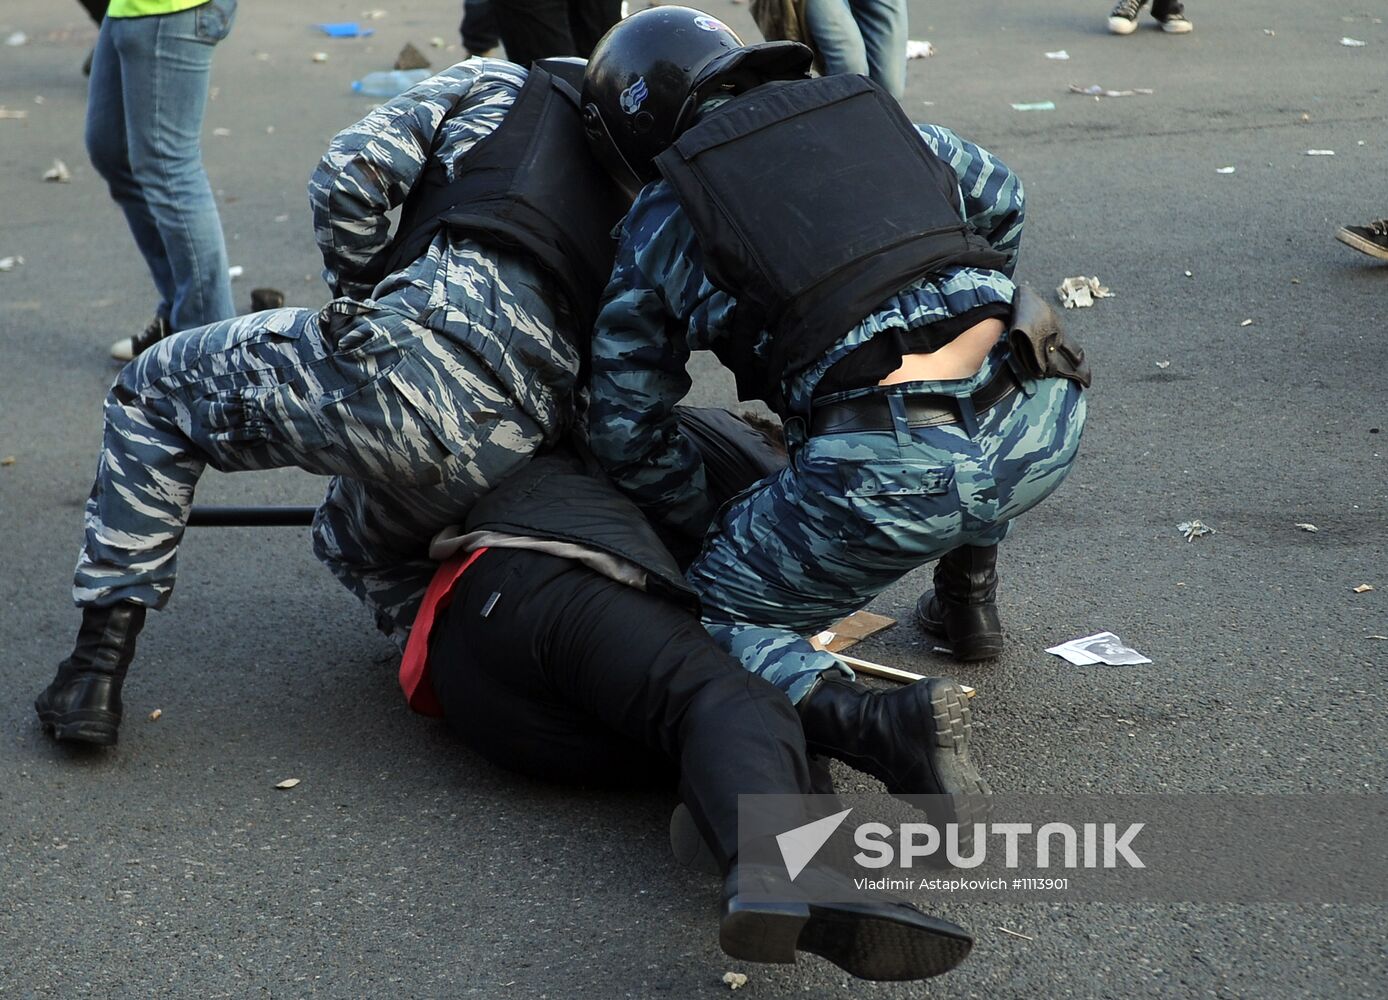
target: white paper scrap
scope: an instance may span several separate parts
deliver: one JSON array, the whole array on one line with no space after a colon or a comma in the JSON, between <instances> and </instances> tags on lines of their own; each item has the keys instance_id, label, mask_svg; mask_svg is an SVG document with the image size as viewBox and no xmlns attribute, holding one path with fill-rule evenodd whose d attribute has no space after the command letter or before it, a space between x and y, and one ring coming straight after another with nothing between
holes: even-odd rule
<instances>
[{"instance_id":1,"label":"white paper scrap","mask_svg":"<svg viewBox=\"0 0 1388 1000\"><path fill-rule=\"evenodd\" d=\"M1138 665L1153 662L1129 646L1117 635L1108 630L1048 648L1046 652L1059 656L1074 665Z\"/></svg>"},{"instance_id":2,"label":"white paper scrap","mask_svg":"<svg viewBox=\"0 0 1388 1000\"><path fill-rule=\"evenodd\" d=\"M936 50L932 43L926 40L908 40L907 47L907 59L913 59L926 58L936 55Z\"/></svg>"},{"instance_id":3,"label":"white paper scrap","mask_svg":"<svg viewBox=\"0 0 1388 1000\"><path fill-rule=\"evenodd\" d=\"M1063 61L1067 61L1071 58L1068 52L1064 49L1045 53L1045 58L1052 60Z\"/></svg>"}]
</instances>

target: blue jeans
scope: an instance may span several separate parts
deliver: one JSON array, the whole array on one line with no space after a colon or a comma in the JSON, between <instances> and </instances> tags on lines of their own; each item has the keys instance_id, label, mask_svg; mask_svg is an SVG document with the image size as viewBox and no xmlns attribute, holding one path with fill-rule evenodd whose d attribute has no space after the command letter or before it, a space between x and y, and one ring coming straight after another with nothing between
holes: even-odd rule
<instances>
[{"instance_id":1,"label":"blue jeans","mask_svg":"<svg viewBox=\"0 0 1388 1000\"><path fill-rule=\"evenodd\" d=\"M93 57L86 124L86 144L93 164L108 184L112 197L124 212L133 237L149 269L160 298L158 310L174 330L190 329L234 316L224 238L211 187L201 161L200 138L208 92L213 46L230 32L237 0L211 0L203 5L173 14L103 19Z\"/></svg>"},{"instance_id":2,"label":"blue jeans","mask_svg":"<svg viewBox=\"0 0 1388 1000\"><path fill-rule=\"evenodd\" d=\"M822 59L826 75L847 73L868 76L901 101L904 94L906 74L906 52L908 37L908 14L905 0L807 0L806 21L812 40Z\"/></svg>"},{"instance_id":3,"label":"blue jeans","mask_svg":"<svg viewBox=\"0 0 1388 1000\"><path fill-rule=\"evenodd\" d=\"M1087 408L1078 385L1061 379L1029 380L1013 396L978 415L976 428L959 424L909 428L902 409L895 431L847 432L811 437L793 450L790 464L776 477L763 480L721 511L687 577L702 598L704 623L717 642L748 669L783 690L795 702L805 696L823 671L850 673L832 655L815 650L804 638L864 606L900 577L962 545L995 545L1004 540L1011 522L1058 488L1075 459ZM967 396L980 388L1007 359L1006 347L998 347L975 376L959 380L911 383L850 393L905 397L915 392Z\"/></svg>"}]
</instances>

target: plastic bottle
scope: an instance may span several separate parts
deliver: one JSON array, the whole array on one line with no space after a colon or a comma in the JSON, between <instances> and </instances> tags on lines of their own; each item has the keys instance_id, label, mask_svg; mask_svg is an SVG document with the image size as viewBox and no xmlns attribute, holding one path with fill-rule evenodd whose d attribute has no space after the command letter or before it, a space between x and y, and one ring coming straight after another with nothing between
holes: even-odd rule
<instances>
[{"instance_id":1,"label":"plastic bottle","mask_svg":"<svg viewBox=\"0 0 1388 1000\"><path fill-rule=\"evenodd\" d=\"M352 82L351 87L353 91L367 96L384 97L392 97L397 96L416 84L426 79L433 74L427 69L379 71L367 74L362 79Z\"/></svg>"}]
</instances>

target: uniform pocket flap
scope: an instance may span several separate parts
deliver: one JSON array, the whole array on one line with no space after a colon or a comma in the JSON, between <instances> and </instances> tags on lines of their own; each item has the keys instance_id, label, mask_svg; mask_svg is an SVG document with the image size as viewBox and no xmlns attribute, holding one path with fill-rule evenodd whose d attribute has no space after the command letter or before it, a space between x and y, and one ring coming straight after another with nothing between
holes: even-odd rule
<instances>
[{"instance_id":1,"label":"uniform pocket flap","mask_svg":"<svg viewBox=\"0 0 1388 1000\"><path fill-rule=\"evenodd\" d=\"M873 460L860 463L846 463L841 468L845 486L844 491L847 496L925 495L946 493L951 489L954 477L953 468L887 460Z\"/></svg>"}]
</instances>

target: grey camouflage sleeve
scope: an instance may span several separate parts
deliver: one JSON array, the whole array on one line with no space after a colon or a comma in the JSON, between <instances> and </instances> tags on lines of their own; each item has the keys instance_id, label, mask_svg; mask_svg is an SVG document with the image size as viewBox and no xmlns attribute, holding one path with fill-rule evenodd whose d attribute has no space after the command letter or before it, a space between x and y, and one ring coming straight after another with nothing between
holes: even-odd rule
<instances>
[{"instance_id":1,"label":"grey camouflage sleeve","mask_svg":"<svg viewBox=\"0 0 1388 1000\"><path fill-rule=\"evenodd\" d=\"M467 99L482 81L485 68L498 66L497 62L477 60L458 64L424 81L376 109L360 121L336 135L311 178L308 188L316 238L324 261L323 277L335 295L367 298L375 285L356 276L390 243L389 210L401 204L429 160L442 120L459 102ZM524 79L524 71L514 67L511 77L517 87ZM498 108L497 121L504 117L504 108Z\"/></svg>"},{"instance_id":2,"label":"grey camouflage sleeve","mask_svg":"<svg viewBox=\"0 0 1388 1000\"><path fill-rule=\"evenodd\" d=\"M934 152L952 168L958 177L966 218L975 230L1010 259L1005 272L1011 277L1018 258L1024 219L1024 192L1020 178L1000 160L986 150L962 138L951 130L938 125L918 125L917 130Z\"/></svg>"}]
</instances>

